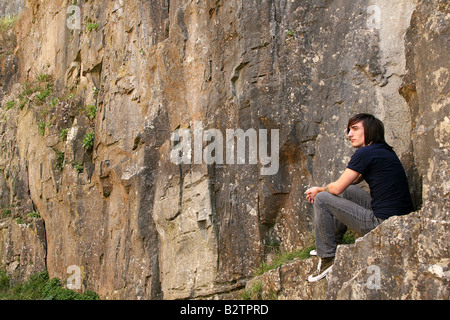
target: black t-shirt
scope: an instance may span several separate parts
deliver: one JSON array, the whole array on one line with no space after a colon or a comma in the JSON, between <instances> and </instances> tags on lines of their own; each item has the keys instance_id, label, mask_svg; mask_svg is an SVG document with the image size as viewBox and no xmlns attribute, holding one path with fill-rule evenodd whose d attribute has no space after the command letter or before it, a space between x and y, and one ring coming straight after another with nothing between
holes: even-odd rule
<instances>
[{"instance_id":1,"label":"black t-shirt","mask_svg":"<svg viewBox=\"0 0 450 320\"><path fill-rule=\"evenodd\" d=\"M371 206L375 216L382 219L386 219L394 215L404 215L413 211L413 207L406 176L404 169L396 154L391 147L385 144L375 143L358 149L352 157L347 167L361 174L369 185L372 201Z\"/></svg>"}]
</instances>

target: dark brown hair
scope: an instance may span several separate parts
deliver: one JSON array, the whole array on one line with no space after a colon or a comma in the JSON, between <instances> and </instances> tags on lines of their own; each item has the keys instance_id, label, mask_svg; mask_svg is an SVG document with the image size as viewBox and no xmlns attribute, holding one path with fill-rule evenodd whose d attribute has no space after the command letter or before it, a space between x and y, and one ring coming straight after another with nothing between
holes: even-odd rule
<instances>
[{"instance_id":1,"label":"dark brown hair","mask_svg":"<svg viewBox=\"0 0 450 320\"><path fill-rule=\"evenodd\" d=\"M384 132L385 132L383 123L373 115L365 113L355 114L348 122L347 129L347 135L349 132L351 126L357 123L362 121L363 127L364 127L364 131L365 145L369 145L371 143L380 143L388 145L390 147L386 142L384 136Z\"/></svg>"}]
</instances>

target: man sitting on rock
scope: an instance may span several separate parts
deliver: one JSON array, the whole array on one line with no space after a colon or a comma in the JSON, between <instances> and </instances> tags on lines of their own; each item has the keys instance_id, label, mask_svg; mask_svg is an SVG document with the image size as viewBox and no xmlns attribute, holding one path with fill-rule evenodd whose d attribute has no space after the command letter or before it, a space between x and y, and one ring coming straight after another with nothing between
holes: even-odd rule
<instances>
[{"instance_id":1,"label":"man sitting on rock","mask_svg":"<svg viewBox=\"0 0 450 320\"><path fill-rule=\"evenodd\" d=\"M308 281L313 282L324 278L333 265L337 244L341 243L342 239L347 227L361 235L364 235L376 227L384 220L394 215L404 215L413 211L412 203L405 171L393 148L385 142L383 123L372 115L363 113L353 116L349 121L347 127L347 133L353 147L357 149L353 155L345 170L338 180L323 187L316 187L310 188L305 192L307 200L314 205L314 223L316 247L317 254L320 258L317 271L308 277ZM354 185L365 179L370 189L370 195L359 187Z\"/></svg>"}]
</instances>

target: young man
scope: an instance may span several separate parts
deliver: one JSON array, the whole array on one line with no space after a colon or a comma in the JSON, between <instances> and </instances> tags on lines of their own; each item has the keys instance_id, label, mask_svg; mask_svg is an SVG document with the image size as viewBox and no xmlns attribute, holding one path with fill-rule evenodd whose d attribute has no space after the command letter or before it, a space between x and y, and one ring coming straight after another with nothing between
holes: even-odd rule
<instances>
[{"instance_id":1,"label":"young man","mask_svg":"<svg viewBox=\"0 0 450 320\"><path fill-rule=\"evenodd\" d=\"M317 271L307 279L311 282L318 281L326 276L333 264L336 249L348 227L359 234L363 235L375 228L384 220L394 215L404 215L410 213L413 209L406 175L402 165L393 149L384 140L384 125L380 120L369 114L362 113L354 116L349 120L347 127L347 133L353 147L357 149L353 155L345 170L338 180L323 187L313 187L305 191L307 200L314 205L314 224L317 255L320 259ZM370 189L370 195L360 188L353 185L362 181L366 180Z\"/></svg>"}]
</instances>

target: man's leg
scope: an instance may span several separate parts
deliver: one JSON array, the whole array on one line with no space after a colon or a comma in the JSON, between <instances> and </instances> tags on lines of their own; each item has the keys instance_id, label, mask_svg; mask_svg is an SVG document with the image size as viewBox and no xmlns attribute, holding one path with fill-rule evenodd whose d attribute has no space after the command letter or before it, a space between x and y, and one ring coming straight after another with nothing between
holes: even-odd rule
<instances>
[{"instance_id":1,"label":"man's leg","mask_svg":"<svg viewBox=\"0 0 450 320\"><path fill-rule=\"evenodd\" d=\"M351 201L367 209L371 210L371 203L372 199L370 195L365 191L361 188L355 185L350 185L344 192L342 195L343 198ZM336 217L335 220L335 240L336 244L341 244L345 233L347 230L347 226L339 221Z\"/></svg>"},{"instance_id":2,"label":"man's leg","mask_svg":"<svg viewBox=\"0 0 450 320\"><path fill-rule=\"evenodd\" d=\"M363 207L367 209L372 210L371 205L372 198L371 197L368 193L361 188L355 185L350 185L344 192L342 195L343 197L344 198L356 203Z\"/></svg>"},{"instance_id":3,"label":"man's leg","mask_svg":"<svg viewBox=\"0 0 450 320\"><path fill-rule=\"evenodd\" d=\"M347 226L360 234L364 234L376 227L379 223L370 207L370 196L362 190L358 190L353 187L346 191L343 198L333 195L327 192L322 192L317 194L314 200L314 211L315 219L314 223L317 254L320 258L317 271L312 274L308 277L308 281L313 282L324 278L331 268L334 262L334 258L337 245L337 241L341 241Z\"/></svg>"},{"instance_id":4,"label":"man's leg","mask_svg":"<svg viewBox=\"0 0 450 320\"><path fill-rule=\"evenodd\" d=\"M367 193L356 186L352 186L344 195L347 199L335 196L327 192L322 192L316 195L314 202L314 209L315 219L314 223L316 236L316 247L318 256L322 258L333 257L336 249L336 240L342 240L335 237L340 235L339 230L343 231L342 224L347 226L358 233L363 235L376 227L379 223L370 207L370 197ZM354 202L348 199L354 200Z\"/></svg>"}]
</instances>

